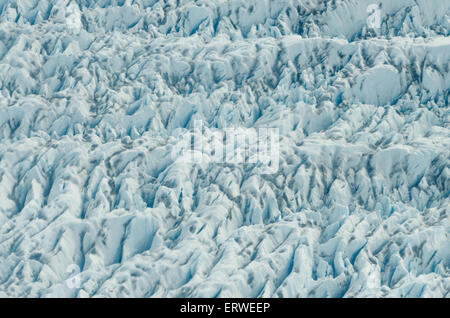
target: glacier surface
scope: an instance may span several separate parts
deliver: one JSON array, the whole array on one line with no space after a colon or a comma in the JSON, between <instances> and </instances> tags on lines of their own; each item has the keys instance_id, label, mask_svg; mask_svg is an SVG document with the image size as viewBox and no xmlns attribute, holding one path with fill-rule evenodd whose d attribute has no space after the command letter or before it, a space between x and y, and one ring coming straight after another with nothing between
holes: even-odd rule
<instances>
[{"instance_id":1,"label":"glacier surface","mask_svg":"<svg viewBox=\"0 0 450 318\"><path fill-rule=\"evenodd\" d=\"M450 297L450 107L450 1L442 0L228 0L0 0L0 297ZM279 128L279 169L267 175L254 166L210 163L192 164L176 160L170 155L177 142L176 129L191 129L197 119L212 129L266 127ZM380 29L368 27L366 7L377 2L382 12Z\"/></svg>"}]
</instances>

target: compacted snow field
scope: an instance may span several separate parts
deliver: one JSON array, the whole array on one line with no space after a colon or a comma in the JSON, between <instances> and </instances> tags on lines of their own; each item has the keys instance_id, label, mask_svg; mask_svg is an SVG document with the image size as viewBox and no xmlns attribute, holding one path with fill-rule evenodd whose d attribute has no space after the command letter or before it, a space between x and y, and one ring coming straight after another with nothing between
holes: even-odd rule
<instances>
[{"instance_id":1,"label":"compacted snow field","mask_svg":"<svg viewBox=\"0 0 450 318\"><path fill-rule=\"evenodd\" d=\"M202 0L0 0L0 297L450 297L450 107L450 0ZM279 157L277 169L268 172L251 163L188 162L173 155L180 139L179 128L192 129L197 121L207 130L274 128L279 131ZM379 3L380 28L371 24L367 7Z\"/></svg>"}]
</instances>

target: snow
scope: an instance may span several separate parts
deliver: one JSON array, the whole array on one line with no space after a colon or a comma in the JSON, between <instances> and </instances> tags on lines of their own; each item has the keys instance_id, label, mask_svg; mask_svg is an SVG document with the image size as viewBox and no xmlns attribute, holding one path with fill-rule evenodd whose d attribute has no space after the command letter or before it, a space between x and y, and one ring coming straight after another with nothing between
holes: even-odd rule
<instances>
[{"instance_id":1,"label":"snow","mask_svg":"<svg viewBox=\"0 0 450 318\"><path fill-rule=\"evenodd\" d=\"M0 0L0 297L448 297L450 288L450 125L449 96L450 80L450 2L438 0L326 1L298 0L249 1L137 0L59 1ZM227 131L249 134L267 128L279 129L279 160L269 169L253 157L250 162L221 162L214 153ZM195 155L207 159L192 164L183 151L199 121L203 126L199 131L215 142ZM382 24L377 30L367 25L367 7L373 3L381 4ZM237 138L235 150L244 142Z\"/></svg>"}]
</instances>

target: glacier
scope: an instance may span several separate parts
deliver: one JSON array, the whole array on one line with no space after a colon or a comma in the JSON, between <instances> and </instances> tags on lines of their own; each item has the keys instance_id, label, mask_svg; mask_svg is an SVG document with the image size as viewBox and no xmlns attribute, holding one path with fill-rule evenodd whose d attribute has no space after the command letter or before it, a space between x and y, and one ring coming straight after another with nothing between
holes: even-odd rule
<instances>
[{"instance_id":1,"label":"glacier","mask_svg":"<svg viewBox=\"0 0 450 318\"><path fill-rule=\"evenodd\" d=\"M0 0L0 297L450 297L450 89L450 1L441 0L137 0ZM206 162L194 164L173 159L179 129L193 129L195 121L202 121L208 129L273 127L279 130L279 166L275 173L263 173L255 165ZM368 26L367 8L374 3L381 9L379 29Z\"/></svg>"}]
</instances>

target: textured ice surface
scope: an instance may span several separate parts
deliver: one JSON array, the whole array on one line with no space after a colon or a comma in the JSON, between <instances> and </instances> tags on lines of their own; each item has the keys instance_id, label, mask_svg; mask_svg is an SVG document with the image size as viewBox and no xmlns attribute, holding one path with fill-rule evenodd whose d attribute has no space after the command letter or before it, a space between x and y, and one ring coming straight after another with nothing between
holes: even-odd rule
<instances>
[{"instance_id":1,"label":"textured ice surface","mask_svg":"<svg viewBox=\"0 0 450 318\"><path fill-rule=\"evenodd\" d=\"M325 0L203 0L97 0L0 0L0 296L38 297L43 296L84 297L88 296L299 297L361 297L366 296L449 297L450 283L449 199L450 187L450 64L450 1L440 0ZM278 173L262 174L252 165L201 164L193 165L174 161L170 154L177 141L173 133L180 127L191 128L197 119L210 128L275 126L280 132L280 160ZM382 28L367 28L366 6L382 2Z\"/></svg>"}]
</instances>

